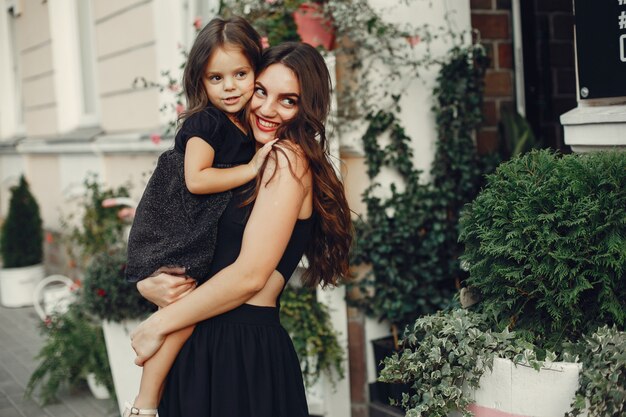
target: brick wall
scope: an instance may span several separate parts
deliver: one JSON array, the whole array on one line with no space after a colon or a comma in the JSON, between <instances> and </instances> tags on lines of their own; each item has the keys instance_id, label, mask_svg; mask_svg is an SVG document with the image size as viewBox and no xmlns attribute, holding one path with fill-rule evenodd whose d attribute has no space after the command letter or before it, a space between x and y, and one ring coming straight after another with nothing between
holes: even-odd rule
<instances>
[{"instance_id":1,"label":"brick wall","mask_svg":"<svg viewBox=\"0 0 626 417\"><path fill-rule=\"evenodd\" d=\"M483 125L477 135L477 144L479 152L483 153L496 149L498 138L497 126L502 108L511 107L515 99L512 41L511 0L470 0L472 27L480 32L480 39L485 46L491 61L485 79L485 98L483 110L484 118Z\"/></svg>"},{"instance_id":2,"label":"brick wall","mask_svg":"<svg viewBox=\"0 0 626 417\"><path fill-rule=\"evenodd\" d=\"M567 148L563 142L563 130L558 117L576 106L574 49L572 0L526 0L521 2L526 106L526 116L531 124L536 135L540 137L547 146L567 152ZM486 77L485 101L483 111L485 120L477 136L477 143L479 151L484 153L497 147L498 135L497 126L502 109L512 107L515 100L514 82L515 78L512 42L511 0L470 0L472 15L472 27L480 32L481 39L486 48L491 61Z\"/></svg>"}]
</instances>

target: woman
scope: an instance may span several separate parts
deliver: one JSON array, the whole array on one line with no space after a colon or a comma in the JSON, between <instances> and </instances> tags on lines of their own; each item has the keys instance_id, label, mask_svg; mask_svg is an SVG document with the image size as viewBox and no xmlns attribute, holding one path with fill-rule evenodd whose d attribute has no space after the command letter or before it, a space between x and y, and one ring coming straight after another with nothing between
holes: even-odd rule
<instances>
[{"instance_id":1,"label":"woman","mask_svg":"<svg viewBox=\"0 0 626 417\"><path fill-rule=\"evenodd\" d=\"M338 278L348 276L348 252L351 241L350 215L341 184L328 160L324 124L330 108L330 77L322 57L314 48L305 44L289 43L270 48L264 52L249 109L249 121L256 141L263 144L279 137L274 153L268 158L252 192L239 193L232 199L220 220L211 278L188 295L154 314L139 326L133 334L133 346L138 355L137 363L141 364L157 351L166 335L195 323L196 329L181 351L168 377L159 409L159 416L305 417L308 413L299 362L289 337L278 321L278 301L283 288L304 253L311 265L303 277L307 285L335 285ZM169 277L164 274L153 278L158 281Z\"/></svg>"}]
</instances>

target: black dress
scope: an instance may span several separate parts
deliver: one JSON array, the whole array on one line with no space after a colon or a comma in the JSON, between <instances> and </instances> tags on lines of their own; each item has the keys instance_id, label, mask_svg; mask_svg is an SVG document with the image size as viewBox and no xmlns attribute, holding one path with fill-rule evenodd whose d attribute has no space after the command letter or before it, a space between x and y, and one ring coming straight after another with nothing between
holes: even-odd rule
<instances>
[{"instance_id":1,"label":"black dress","mask_svg":"<svg viewBox=\"0 0 626 417\"><path fill-rule=\"evenodd\" d=\"M200 322L181 350L167 378L159 410L159 417L309 417L308 409L299 361L289 336L279 322L279 307L263 307L244 304L242 306L216 317ZM250 206L238 207L246 194L233 191L233 196L219 221L217 241L211 275L234 262L240 252L243 234ZM316 215L308 219L297 221L286 251L277 268L286 279L291 276L309 241Z\"/></svg>"},{"instance_id":2,"label":"black dress","mask_svg":"<svg viewBox=\"0 0 626 417\"><path fill-rule=\"evenodd\" d=\"M148 183L138 206L129 237L126 276L127 280L134 282L149 276L162 266L183 266L186 270L186 275L196 279L206 279L213 257L218 221L231 197L231 191L202 195L189 193L184 180L184 157L187 141L192 137L199 137L211 145L215 152L213 167L227 167L249 162L254 154L255 143L237 128L224 113L212 107L208 107L202 111L189 116L183 123L175 138L175 148L160 155L157 166Z\"/></svg>"}]
</instances>

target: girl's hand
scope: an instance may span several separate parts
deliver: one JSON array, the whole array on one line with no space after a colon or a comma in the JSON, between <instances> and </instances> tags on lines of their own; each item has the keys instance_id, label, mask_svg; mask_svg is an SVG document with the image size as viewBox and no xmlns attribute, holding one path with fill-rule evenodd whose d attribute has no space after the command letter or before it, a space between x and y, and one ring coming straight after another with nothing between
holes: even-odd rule
<instances>
[{"instance_id":1,"label":"girl's hand","mask_svg":"<svg viewBox=\"0 0 626 417\"><path fill-rule=\"evenodd\" d=\"M178 274L184 274L184 268L160 268L157 275L145 278L137 283L137 288L142 296L159 307L162 308L182 298L187 295L196 288L196 280Z\"/></svg>"},{"instance_id":2,"label":"girl's hand","mask_svg":"<svg viewBox=\"0 0 626 417\"><path fill-rule=\"evenodd\" d=\"M253 170L255 176L257 175L269 153L271 151L272 147L279 139L275 139L263 145L256 153L252 159L248 164Z\"/></svg>"},{"instance_id":3,"label":"girl's hand","mask_svg":"<svg viewBox=\"0 0 626 417\"><path fill-rule=\"evenodd\" d=\"M131 345L137 356L134 362L136 365L141 366L157 352L165 340L165 335L160 334L156 329L158 328L158 319L154 316L158 313L155 313L135 328L131 334Z\"/></svg>"}]
</instances>

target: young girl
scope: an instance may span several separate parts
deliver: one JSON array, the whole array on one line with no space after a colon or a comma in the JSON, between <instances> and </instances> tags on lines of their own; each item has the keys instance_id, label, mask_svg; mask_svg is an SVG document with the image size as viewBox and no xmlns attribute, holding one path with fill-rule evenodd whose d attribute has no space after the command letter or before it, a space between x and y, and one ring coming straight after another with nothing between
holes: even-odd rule
<instances>
[{"instance_id":1,"label":"young girl","mask_svg":"<svg viewBox=\"0 0 626 417\"><path fill-rule=\"evenodd\" d=\"M199 33L189 54L184 73L184 87L189 109L180 116L185 120L176 136L174 149L163 153L140 201L129 237L127 279L134 282L166 269L178 269L184 276L178 289L177 298L181 298L207 278L215 244L217 221L231 198L231 190L246 184L254 178L274 142L267 143L255 154L255 142L247 136L242 120L245 106L253 93L255 71L261 57L261 42L258 33L242 18L235 17L227 20L215 18ZM193 330L191 326L171 335L159 353L144 366L139 393L133 405L127 404L123 415L155 415L162 384L178 352Z\"/></svg>"}]
</instances>

